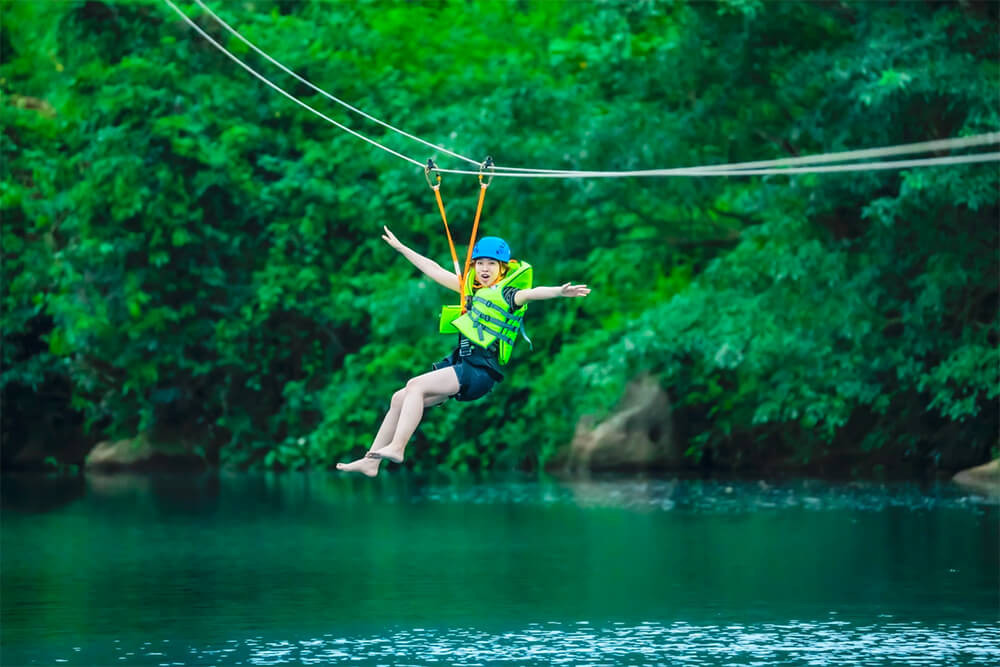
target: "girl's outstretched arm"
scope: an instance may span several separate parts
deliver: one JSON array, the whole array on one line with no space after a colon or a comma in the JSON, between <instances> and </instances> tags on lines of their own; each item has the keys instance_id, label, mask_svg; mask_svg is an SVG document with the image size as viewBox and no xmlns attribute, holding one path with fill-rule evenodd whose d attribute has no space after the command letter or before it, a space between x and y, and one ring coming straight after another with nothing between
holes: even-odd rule
<instances>
[{"instance_id":1,"label":"girl's outstretched arm","mask_svg":"<svg viewBox=\"0 0 1000 667\"><path fill-rule=\"evenodd\" d=\"M437 263L411 249L398 240L388 227L384 227L384 233L382 237L388 244L399 252L418 269L427 276L444 287L460 293L460 278L454 273L450 272Z\"/></svg>"},{"instance_id":2,"label":"girl's outstretched arm","mask_svg":"<svg viewBox=\"0 0 1000 667\"><path fill-rule=\"evenodd\" d=\"M591 290L587 286L582 284L576 285L570 283L566 283L558 287L552 286L540 286L517 291L514 297L515 304L519 307L530 301L534 301L550 299L560 297L583 297L589 294Z\"/></svg>"}]
</instances>

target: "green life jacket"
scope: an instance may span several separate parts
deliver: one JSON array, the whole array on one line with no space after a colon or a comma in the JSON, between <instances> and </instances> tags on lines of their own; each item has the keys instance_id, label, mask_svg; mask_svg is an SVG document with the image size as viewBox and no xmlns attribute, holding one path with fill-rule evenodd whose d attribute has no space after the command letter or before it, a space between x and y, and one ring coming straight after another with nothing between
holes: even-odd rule
<instances>
[{"instance_id":1,"label":"green life jacket","mask_svg":"<svg viewBox=\"0 0 1000 667\"><path fill-rule=\"evenodd\" d=\"M487 349L495 342L499 343L498 355L501 365L508 363L518 332L524 335L523 320L527 307L527 303L512 313L503 295L503 288L510 286L525 290L532 286L533 271L528 263L511 260L508 265L508 273L502 280L489 287L484 287L474 291L474 272L469 272L462 294L469 303L467 312L446 323L447 312L457 316L457 307L446 306L442 318L441 333L458 331L475 344Z\"/></svg>"}]
</instances>

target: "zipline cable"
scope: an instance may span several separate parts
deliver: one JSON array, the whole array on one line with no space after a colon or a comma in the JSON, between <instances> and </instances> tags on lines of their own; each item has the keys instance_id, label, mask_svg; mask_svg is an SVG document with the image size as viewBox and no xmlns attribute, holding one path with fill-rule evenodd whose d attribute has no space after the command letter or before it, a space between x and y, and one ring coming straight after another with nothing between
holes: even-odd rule
<instances>
[{"instance_id":1,"label":"zipline cable","mask_svg":"<svg viewBox=\"0 0 1000 667\"><path fill-rule=\"evenodd\" d=\"M1000 133L993 132L983 134L885 147L761 161L691 167L686 169L705 171L728 170L738 170L806 164L820 164L834 162L842 162L880 157L982 146L1000 143ZM549 169L532 169L496 166L497 170L531 173L568 174L585 173L591 176L598 173L640 175L661 175L662 169L640 170L629 172L611 171L607 172Z\"/></svg>"},{"instance_id":2,"label":"zipline cable","mask_svg":"<svg viewBox=\"0 0 1000 667\"><path fill-rule=\"evenodd\" d=\"M696 167L619 171L550 170L494 166L494 176L525 178L604 178L684 176L688 177L711 176L738 176L845 172L978 163L1000 160L1000 152L896 161L781 168L750 168L753 166L833 162L868 157L892 155L1000 143L1000 133L995 132L968 137L948 139L897 146L773 160ZM188 17L170 0L164 0L182 19L204 38L228 57L271 88L340 129L370 144L423 169L423 163L387 147L330 118L276 85L234 55L210 36ZM464 175L480 175L480 171L437 168L437 172ZM450 153L446 150L417 138L422 143ZM474 160L455 154L462 159L478 164ZM365 114L383 125L391 127Z\"/></svg>"},{"instance_id":3,"label":"zipline cable","mask_svg":"<svg viewBox=\"0 0 1000 667\"><path fill-rule=\"evenodd\" d=\"M201 0L195 0L196 4L206 12L217 22L234 36L260 55L279 68L318 93L348 109L392 131L417 142L474 165L480 165L479 161L474 160L399 129L355 107L320 88L288 68L252 43L246 38L222 19Z\"/></svg>"},{"instance_id":4,"label":"zipline cable","mask_svg":"<svg viewBox=\"0 0 1000 667\"><path fill-rule=\"evenodd\" d=\"M602 178L678 176L683 177L773 175L788 174L823 173L897 169L1000 161L1000 152L990 152L966 155L879 162L764 169L729 169L721 165L717 168L684 168L631 171L600 171L506 172L497 172L494 176L501 177L528 178ZM474 175L479 173L467 170L439 169L441 173L465 175Z\"/></svg>"},{"instance_id":5,"label":"zipline cable","mask_svg":"<svg viewBox=\"0 0 1000 667\"><path fill-rule=\"evenodd\" d=\"M325 115L276 85L247 65L217 42L190 19L170 0L164 0L178 15L203 37L235 62L266 84L289 99L339 128L360 139L423 169L423 163L384 146L341 124Z\"/></svg>"}]
</instances>

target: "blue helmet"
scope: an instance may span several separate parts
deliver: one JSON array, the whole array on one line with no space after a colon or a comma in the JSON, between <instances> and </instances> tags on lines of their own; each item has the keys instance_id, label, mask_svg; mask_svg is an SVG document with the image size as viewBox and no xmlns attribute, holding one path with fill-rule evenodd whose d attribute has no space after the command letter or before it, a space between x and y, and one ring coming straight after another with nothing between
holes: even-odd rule
<instances>
[{"instance_id":1,"label":"blue helmet","mask_svg":"<svg viewBox=\"0 0 1000 667\"><path fill-rule=\"evenodd\" d=\"M511 257L511 252L509 247L505 241L498 237L483 237L474 245L472 255L473 260L480 258L490 258L502 262L509 262Z\"/></svg>"}]
</instances>

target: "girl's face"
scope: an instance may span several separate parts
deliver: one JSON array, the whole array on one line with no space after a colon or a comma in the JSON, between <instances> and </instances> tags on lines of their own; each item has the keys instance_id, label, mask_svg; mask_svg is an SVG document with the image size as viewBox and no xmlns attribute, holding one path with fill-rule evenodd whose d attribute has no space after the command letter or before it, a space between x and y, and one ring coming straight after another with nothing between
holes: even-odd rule
<instances>
[{"instance_id":1,"label":"girl's face","mask_svg":"<svg viewBox=\"0 0 1000 667\"><path fill-rule=\"evenodd\" d=\"M500 264L497 260L488 258L476 258L474 268L476 277L480 285L491 285L496 281L500 273Z\"/></svg>"}]
</instances>

